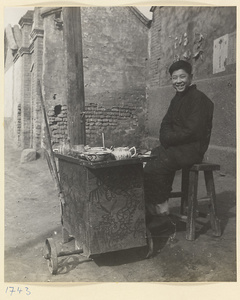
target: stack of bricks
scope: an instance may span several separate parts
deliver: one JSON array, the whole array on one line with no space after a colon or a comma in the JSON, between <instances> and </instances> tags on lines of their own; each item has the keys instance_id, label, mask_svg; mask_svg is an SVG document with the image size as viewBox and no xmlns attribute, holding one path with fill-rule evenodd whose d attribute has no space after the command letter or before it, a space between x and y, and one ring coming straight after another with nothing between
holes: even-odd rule
<instances>
[{"instance_id":1,"label":"stack of bricks","mask_svg":"<svg viewBox=\"0 0 240 300\"><path fill-rule=\"evenodd\" d=\"M118 106L113 106L110 108L105 108L94 103L90 103L85 105L86 136L86 140L90 143L95 141L97 136L102 132L110 128L114 129L123 124L123 122L128 122L128 128L136 128L138 124L138 118L135 112L136 108L130 105Z\"/></svg>"},{"instance_id":2,"label":"stack of bricks","mask_svg":"<svg viewBox=\"0 0 240 300\"><path fill-rule=\"evenodd\" d=\"M50 107L49 111L48 112L48 117L50 130L52 143L53 145L57 145L68 138L67 121L67 108L66 104L61 106L59 105L54 107L55 106Z\"/></svg>"},{"instance_id":3,"label":"stack of bricks","mask_svg":"<svg viewBox=\"0 0 240 300\"><path fill-rule=\"evenodd\" d=\"M17 134L18 146L20 146L21 140L20 142L21 130L21 104L18 104L17 115Z\"/></svg>"}]
</instances>

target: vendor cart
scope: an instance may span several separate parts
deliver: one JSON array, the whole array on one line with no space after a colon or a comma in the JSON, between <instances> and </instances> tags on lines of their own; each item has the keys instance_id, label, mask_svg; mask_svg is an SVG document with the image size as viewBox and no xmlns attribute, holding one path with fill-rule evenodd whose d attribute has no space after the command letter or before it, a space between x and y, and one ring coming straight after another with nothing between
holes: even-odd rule
<instances>
[{"instance_id":1,"label":"vendor cart","mask_svg":"<svg viewBox=\"0 0 240 300\"><path fill-rule=\"evenodd\" d=\"M57 257L74 254L81 254L88 258L94 255L137 247L148 246L148 257L152 251L152 242L150 233L147 229L145 219L144 191L143 182L143 163L155 158L147 155L140 155L133 158L121 160L109 160L97 162L92 162L60 154L53 154L58 160L58 170L63 197L61 202L62 214L62 234L63 242L68 242L70 237L75 239L75 250L68 252L63 252L57 253L56 245L52 238L48 238L45 243L45 253L44 257L48 260L49 269L52 274L56 274L58 267Z\"/></svg>"}]
</instances>

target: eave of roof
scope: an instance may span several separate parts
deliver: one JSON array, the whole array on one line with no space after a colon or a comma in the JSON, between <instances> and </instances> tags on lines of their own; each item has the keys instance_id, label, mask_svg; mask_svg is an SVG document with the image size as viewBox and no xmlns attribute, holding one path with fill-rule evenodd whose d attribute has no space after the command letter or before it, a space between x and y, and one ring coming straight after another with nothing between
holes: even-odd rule
<instances>
[{"instance_id":1,"label":"eave of roof","mask_svg":"<svg viewBox=\"0 0 240 300\"><path fill-rule=\"evenodd\" d=\"M151 24L151 20L150 20L139 11L138 8L130 6L129 8L133 13L143 24L149 28Z\"/></svg>"},{"instance_id":2,"label":"eave of roof","mask_svg":"<svg viewBox=\"0 0 240 300\"><path fill-rule=\"evenodd\" d=\"M154 12L154 10L158 7L162 8L164 6L152 6L150 10L150 12Z\"/></svg>"},{"instance_id":3,"label":"eave of roof","mask_svg":"<svg viewBox=\"0 0 240 300\"><path fill-rule=\"evenodd\" d=\"M18 24L22 27L22 25L26 23L28 24L32 24L33 22L33 17L34 11L32 10L28 10L25 15L20 18L22 19L20 19Z\"/></svg>"}]
</instances>

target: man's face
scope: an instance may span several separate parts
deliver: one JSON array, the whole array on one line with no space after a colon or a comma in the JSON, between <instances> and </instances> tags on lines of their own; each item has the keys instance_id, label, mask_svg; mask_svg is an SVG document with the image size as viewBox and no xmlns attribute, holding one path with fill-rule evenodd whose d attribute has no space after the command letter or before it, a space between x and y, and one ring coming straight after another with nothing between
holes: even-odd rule
<instances>
[{"instance_id":1,"label":"man's face","mask_svg":"<svg viewBox=\"0 0 240 300\"><path fill-rule=\"evenodd\" d=\"M181 92L185 91L187 87L191 84L192 80L192 73L191 75L186 72L186 71L182 69L178 69L180 70L177 70L172 73L172 78L171 76L173 87L175 88L177 92Z\"/></svg>"}]
</instances>

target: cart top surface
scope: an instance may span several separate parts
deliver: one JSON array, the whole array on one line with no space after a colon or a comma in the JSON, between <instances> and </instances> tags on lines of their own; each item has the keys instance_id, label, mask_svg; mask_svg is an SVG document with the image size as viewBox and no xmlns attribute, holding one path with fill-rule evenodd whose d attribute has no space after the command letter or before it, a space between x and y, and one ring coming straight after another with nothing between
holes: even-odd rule
<instances>
[{"instance_id":1,"label":"cart top surface","mask_svg":"<svg viewBox=\"0 0 240 300\"><path fill-rule=\"evenodd\" d=\"M73 157L56 153L54 154L59 160L63 160L78 164L90 168L94 169L101 168L119 166L137 164L145 162L152 160L156 158L156 156L148 155L140 155L137 157L121 160L110 160L95 162L91 162L83 159L75 158Z\"/></svg>"}]
</instances>

